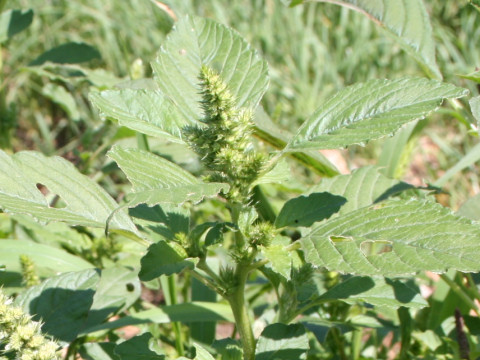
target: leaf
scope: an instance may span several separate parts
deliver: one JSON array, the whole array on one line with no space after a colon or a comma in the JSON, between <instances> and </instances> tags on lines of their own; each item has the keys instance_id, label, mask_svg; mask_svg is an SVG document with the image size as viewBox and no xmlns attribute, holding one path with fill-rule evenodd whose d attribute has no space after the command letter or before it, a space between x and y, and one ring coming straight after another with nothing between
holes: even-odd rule
<instances>
[{"instance_id":1,"label":"leaf","mask_svg":"<svg viewBox=\"0 0 480 360\"><path fill-rule=\"evenodd\" d=\"M91 327L100 324L110 316L128 308L139 298L141 291L141 286L138 277L138 270L134 270L121 266L116 265L112 267L102 270L100 280L96 288L93 303L90 309L88 321L85 327Z\"/></svg>"},{"instance_id":2,"label":"leaf","mask_svg":"<svg viewBox=\"0 0 480 360\"><path fill-rule=\"evenodd\" d=\"M133 359L144 360L158 360L165 359L165 355L160 355L159 352L153 350L154 345L154 341L153 337L151 333L144 333L144 334L136 336L125 341L117 345L114 350L115 354L122 360L129 360Z\"/></svg>"},{"instance_id":3,"label":"leaf","mask_svg":"<svg viewBox=\"0 0 480 360\"><path fill-rule=\"evenodd\" d=\"M314 300L314 302L321 301L341 300L347 303L352 304L363 302L375 306L385 306L395 308L403 307L422 308L429 305L417 290L410 287L399 280L386 279L382 277L360 277L356 276L348 279L335 286Z\"/></svg>"},{"instance_id":4,"label":"leaf","mask_svg":"<svg viewBox=\"0 0 480 360\"><path fill-rule=\"evenodd\" d=\"M61 64L75 64L90 61L96 59L101 59L101 56L97 49L92 46L85 43L77 42L72 42L63 44L47 51L42 54L30 63L29 66L36 66L41 65L47 62L51 62Z\"/></svg>"},{"instance_id":5,"label":"leaf","mask_svg":"<svg viewBox=\"0 0 480 360\"><path fill-rule=\"evenodd\" d=\"M158 90L120 89L122 90L108 90L100 92L91 92L89 98L95 106L99 109L103 116L117 120L119 125L124 126L147 135L165 138L171 141L178 142L182 142L182 127L193 124L194 122L186 120L173 103Z\"/></svg>"},{"instance_id":6,"label":"leaf","mask_svg":"<svg viewBox=\"0 0 480 360\"><path fill-rule=\"evenodd\" d=\"M389 276L409 274L425 270L443 273L447 269L454 269L467 272L475 272L480 270L478 259L480 255L480 248L477 241L480 235L480 226L464 218L454 216L451 211L437 204L424 201L411 200L407 201L391 200L380 204L356 210L314 226L311 231L300 240L306 257L306 261L316 266L326 267L328 270L359 275L378 275Z\"/></svg>"},{"instance_id":7,"label":"leaf","mask_svg":"<svg viewBox=\"0 0 480 360\"><path fill-rule=\"evenodd\" d=\"M460 208L457 213L457 214L476 221L480 221L480 194L478 194L468 199Z\"/></svg>"},{"instance_id":8,"label":"leaf","mask_svg":"<svg viewBox=\"0 0 480 360\"><path fill-rule=\"evenodd\" d=\"M162 92L172 100L188 121L197 121L202 113L200 104L201 98L198 88L200 70L202 65L206 65L216 70L227 85L237 103L237 107L247 107L254 110L268 87L268 69L267 65L238 33L227 27L208 19L187 16L179 20L175 25L175 30L170 33L157 55L157 59L151 63L154 72L154 76Z\"/></svg>"},{"instance_id":9,"label":"leaf","mask_svg":"<svg viewBox=\"0 0 480 360\"><path fill-rule=\"evenodd\" d=\"M394 80L371 80L364 83L359 83L341 90L337 93L304 122L297 133L290 141L285 151L313 149L331 149L344 147L355 144L362 144L368 141L392 134L405 124L414 120L422 119L439 106L445 98L458 98L466 95L468 90L434 80L429 80L421 78L405 78Z\"/></svg>"},{"instance_id":10,"label":"leaf","mask_svg":"<svg viewBox=\"0 0 480 360\"><path fill-rule=\"evenodd\" d=\"M309 341L304 326L300 324L292 324L288 325L279 323L275 323L267 326L263 331L257 342L255 360L281 360L302 359L306 359L307 353L309 349Z\"/></svg>"},{"instance_id":11,"label":"leaf","mask_svg":"<svg viewBox=\"0 0 480 360\"><path fill-rule=\"evenodd\" d=\"M414 57L429 75L431 77L441 79L442 77L435 60L435 42L433 38L429 16L422 0L316 0L318 1L331 2L351 8L366 15L377 24L386 29L403 48L407 52Z\"/></svg>"},{"instance_id":12,"label":"leaf","mask_svg":"<svg viewBox=\"0 0 480 360\"><path fill-rule=\"evenodd\" d=\"M137 149L129 149L117 147L113 147L107 154L109 157L116 161L133 186L134 193L128 196L129 206L132 207L142 203L152 206L162 203L178 204L179 205L189 201L195 203L202 201L206 197L211 197L215 196L222 191L228 191L228 185L220 183L203 183L192 175L177 165L165 159L148 152Z\"/></svg>"},{"instance_id":13,"label":"leaf","mask_svg":"<svg viewBox=\"0 0 480 360\"><path fill-rule=\"evenodd\" d=\"M98 270L91 269L81 271L65 273L58 276L47 279L41 284L30 288L16 299L16 303L33 316L33 320L45 322L41 330L60 340L66 342L70 342L74 340L83 328L87 320L88 313L93 302L94 295L96 286L100 278Z\"/></svg>"},{"instance_id":14,"label":"leaf","mask_svg":"<svg viewBox=\"0 0 480 360\"><path fill-rule=\"evenodd\" d=\"M0 239L0 264L7 266L8 274L0 271L0 283L4 286L20 286L20 283L14 282L13 283L8 280L9 278L19 280L22 272L19 258L22 255L27 255L32 260L35 265L36 273L41 277L49 277L64 272L78 271L93 268L94 266L88 262L61 249L27 240L16 240ZM13 272L18 273L18 276L12 277Z\"/></svg>"},{"instance_id":15,"label":"leaf","mask_svg":"<svg viewBox=\"0 0 480 360\"><path fill-rule=\"evenodd\" d=\"M29 27L32 22L33 18L33 12L32 8L27 10L8 10L0 13L0 44L5 42L11 38L16 34L24 30Z\"/></svg>"},{"instance_id":16,"label":"leaf","mask_svg":"<svg viewBox=\"0 0 480 360\"><path fill-rule=\"evenodd\" d=\"M315 222L323 220L330 217L334 213L338 212L341 207L345 204L346 199L340 196L333 195L327 192L313 193L306 196L300 196L286 202L282 208L275 221L275 225L278 229L286 226L301 227L309 227Z\"/></svg>"},{"instance_id":17,"label":"leaf","mask_svg":"<svg viewBox=\"0 0 480 360\"><path fill-rule=\"evenodd\" d=\"M77 225L97 227L105 227L108 216L119 206L108 193L91 179L79 173L71 163L61 157L46 157L40 153L31 151L20 152L13 155L8 155L0 150L0 207L7 212L21 214L27 214L45 222L54 221L61 221L73 225ZM137 230L125 211L117 211L111 222L111 228L136 233ZM37 184L41 184L53 194L57 195L67 205L63 207L50 207L49 200L37 189Z\"/></svg>"},{"instance_id":18,"label":"leaf","mask_svg":"<svg viewBox=\"0 0 480 360\"><path fill-rule=\"evenodd\" d=\"M262 253L265 257L269 261L273 271L283 276L285 279L290 280L291 278L292 260L290 252L285 249L285 246L279 245L274 244L269 246L262 249Z\"/></svg>"},{"instance_id":19,"label":"leaf","mask_svg":"<svg viewBox=\"0 0 480 360\"><path fill-rule=\"evenodd\" d=\"M169 275L180 272L186 268L193 269L195 265L193 259L188 259L185 250L178 245L172 242L168 243L163 240L149 246L146 256L145 254L141 261L141 269L138 277L143 281L148 281L163 275Z\"/></svg>"},{"instance_id":20,"label":"leaf","mask_svg":"<svg viewBox=\"0 0 480 360\"><path fill-rule=\"evenodd\" d=\"M326 192L346 198L347 202L339 209L339 214L344 214L357 209L368 206L404 191L414 187L411 185L397 180L391 179L381 174L380 168L372 166L366 166L355 170L352 174L344 175L340 175L330 179L322 179L319 185L314 186L309 190L312 192Z\"/></svg>"},{"instance_id":21,"label":"leaf","mask_svg":"<svg viewBox=\"0 0 480 360\"><path fill-rule=\"evenodd\" d=\"M251 186L252 187L256 185L262 184L266 184L275 183L280 184L285 182L292 178L292 174L289 165L283 158L269 171L263 174L258 178L254 182Z\"/></svg>"},{"instance_id":22,"label":"leaf","mask_svg":"<svg viewBox=\"0 0 480 360\"><path fill-rule=\"evenodd\" d=\"M198 344L194 343L194 347L196 351L196 355L194 359L195 360L215 360L215 359L208 351Z\"/></svg>"},{"instance_id":23,"label":"leaf","mask_svg":"<svg viewBox=\"0 0 480 360\"><path fill-rule=\"evenodd\" d=\"M156 324L176 322L190 323L195 322L223 321L234 322L232 311L228 304L205 302L192 302L166 306L162 306L140 312L120 318L120 319L101 324L83 331L82 335L103 330L115 329L130 325L134 325L154 323Z\"/></svg>"}]
</instances>

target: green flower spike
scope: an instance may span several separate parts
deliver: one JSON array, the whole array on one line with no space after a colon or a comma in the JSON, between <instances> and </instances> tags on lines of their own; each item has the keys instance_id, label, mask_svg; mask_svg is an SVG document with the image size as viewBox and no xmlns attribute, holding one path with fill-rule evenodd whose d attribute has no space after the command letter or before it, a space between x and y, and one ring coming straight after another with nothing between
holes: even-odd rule
<instances>
[{"instance_id":1,"label":"green flower spike","mask_svg":"<svg viewBox=\"0 0 480 360\"><path fill-rule=\"evenodd\" d=\"M56 342L46 339L41 333L41 323L32 320L30 316L24 313L22 309L13 305L11 299L5 295L0 291L0 352L8 356L1 356L0 359L31 360L58 360L59 358L56 353L59 346Z\"/></svg>"},{"instance_id":2,"label":"green flower spike","mask_svg":"<svg viewBox=\"0 0 480 360\"><path fill-rule=\"evenodd\" d=\"M187 142L200 157L206 168L210 173L206 180L214 182L225 182L231 185L230 191L224 195L228 200L241 203L248 202L251 184L255 181L265 162L263 154L256 153L250 140L253 129L252 113L250 109L238 108L233 96L224 82L210 67L203 66L199 77L202 100L201 105L205 116L200 121L206 126L194 126L185 128L184 132Z\"/></svg>"}]
</instances>

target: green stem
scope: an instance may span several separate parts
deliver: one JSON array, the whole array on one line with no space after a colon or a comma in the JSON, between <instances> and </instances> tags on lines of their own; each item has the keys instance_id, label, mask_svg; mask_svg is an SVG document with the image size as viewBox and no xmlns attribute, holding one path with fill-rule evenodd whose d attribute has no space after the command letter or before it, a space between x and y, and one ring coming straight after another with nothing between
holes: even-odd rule
<instances>
[{"instance_id":1,"label":"green stem","mask_svg":"<svg viewBox=\"0 0 480 360\"><path fill-rule=\"evenodd\" d=\"M248 277L249 269L245 264L239 263L236 269L236 277L238 282L234 291L226 297L231 307L234 317L237 329L240 335L243 349L243 360L255 360L255 341L250 319L248 313L248 309L245 303L245 298L244 293L246 282Z\"/></svg>"},{"instance_id":2,"label":"green stem","mask_svg":"<svg viewBox=\"0 0 480 360\"><path fill-rule=\"evenodd\" d=\"M167 305L173 305L177 304L177 294L175 274L170 276L161 278L162 289L164 290L165 298ZM173 330L175 334L175 345L177 352L180 357L185 355L183 343L183 335L181 330L181 326L180 322L173 322L172 324Z\"/></svg>"},{"instance_id":3,"label":"green stem","mask_svg":"<svg viewBox=\"0 0 480 360\"><path fill-rule=\"evenodd\" d=\"M442 280L444 280L449 286L456 295L458 295L463 302L470 307L470 309L474 311L477 315L478 316L480 316L479 310L474 302L468 295L456 282L451 279L445 274L441 274L440 276Z\"/></svg>"},{"instance_id":4,"label":"green stem","mask_svg":"<svg viewBox=\"0 0 480 360\"><path fill-rule=\"evenodd\" d=\"M361 348L362 344L362 337L363 333L361 328L357 328L355 329L354 329L352 334L351 355L351 359L354 360L358 360L360 357Z\"/></svg>"}]
</instances>

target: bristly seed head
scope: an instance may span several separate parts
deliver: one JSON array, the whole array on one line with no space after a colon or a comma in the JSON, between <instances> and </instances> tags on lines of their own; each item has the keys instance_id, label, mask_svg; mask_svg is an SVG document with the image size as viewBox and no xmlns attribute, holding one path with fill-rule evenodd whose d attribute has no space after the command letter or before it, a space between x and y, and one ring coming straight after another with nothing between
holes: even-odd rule
<instances>
[{"instance_id":1,"label":"bristly seed head","mask_svg":"<svg viewBox=\"0 0 480 360\"><path fill-rule=\"evenodd\" d=\"M216 72L206 66L202 66L199 78L202 98L201 105L205 116L200 121L205 126L191 126L184 128L183 132L188 143L199 156L206 168L210 173L207 177L207 181L226 182L231 186L230 191L223 196L233 202L248 203L251 185L256 179L265 162L265 155L254 152L253 145L250 140L253 129L253 114L250 109L238 108L234 98L227 85Z\"/></svg>"}]
</instances>

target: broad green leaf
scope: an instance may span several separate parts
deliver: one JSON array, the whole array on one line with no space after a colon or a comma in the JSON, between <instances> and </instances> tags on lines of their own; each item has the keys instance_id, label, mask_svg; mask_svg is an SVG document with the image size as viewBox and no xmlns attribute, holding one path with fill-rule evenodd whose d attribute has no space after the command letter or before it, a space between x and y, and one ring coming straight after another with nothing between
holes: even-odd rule
<instances>
[{"instance_id":1,"label":"broad green leaf","mask_svg":"<svg viewBox=\"0 0 480 360\"><path fill-rule=\"evenodd\" d=\"M118 124L148 135L165 138L171 141L178 142L182 142L182 134L181 130L185 126L193 123L185 119L173 103L158 90L128 89L122 89L120 90L107 90L100 92L91 92L89 98L100 111L103 116L116 120Z\"/></svg>"},{"instance_id":2,"label":"broad green leaf","mask_svg":"<svg viewBox=\"0 0 480 360\"><path fill-rule=\"evenodd\" d=\"M270 261L270 266L272 267L273 271L283 276L285 279L290 280L291 276L292 262L292 258L290 252L285 249L285 246L277 244L274 244L269 246L262 249L262 253L266 259Z\"/></svg>"},{"instance_id":3,"label":"broad green leaf","mask_svg":"<svg viewBox=\"0 0 480 360\"><path fill-rule=\"evenodd\" d=\"M467 154L466 154L452 167L445 172L439 179L435 181L433 185L440 187L444 186L447 182L449 180L455 175L459 172L468 167L474 164L480 160L480 143L468 150Z\"/></svg>"},{"instance_id":4,"label":"broad green leaf","mask_svg":"<svg viewBox=\"0 0 480 360\"><path fill-rule=\"evenodd\" d=\"M77 42L70 42L51 49L45 52L29 64L29 66L37 66L49 62L61 64L75 64L89 61L101 58L99 51L92 46L85 43Z\"/></svg>"},{"instance_id":5,"label":"broad green leaf","mask_svg":"<svg viewBox=\"0 0 480 360\"><path fill-rule=\"evenodd\" d=\"M359 302L364 302L374 306L384 306L396 308L401 307L422 308L428 305L419 292L399 280L386 279L382 277L360 277L356 276L348 279L335 286L314 300L314 302L322 302L334 300L341 300L352 305Z\"/></svg>"},{"instance_id":6,"label":"broad green leaf","mask_svg":"<svg viewBox=\"0 0 480 360\"><path fill-rule=\"evenodd\" d=\"M70 119L75 120L80 120L80 113L77 107L75 100L71 94L62 86L51 83L47 83L42 89L42 94L60 106L67 114Z\"/></svg>"},{"instance_id":7,"label":"broad green leaf","mask_svg":"<svg viewBox=\"0 0 480 360\"><path fill-rule=\"evenodd\" d=\"M119 206L110 195L91 179L79 173L71 163L61 157L47 157L37 152L30 151L20 152L10 156L0 150L0 208L11 213L27 214L36 218L41 221L61 221L73 225L77 225L97 227L105 227L108 216ZM113 217L110 224L111 228L137 233L137 230L125 211L118 211ZM66 204L59 207L51 207L48 199L37 189L37 184L43 185L53 195L57 195L61 204Z\"/></svg>"},{"instance_id":8,"label":"broad green leaf","mask_svg":"<svg viewBox=\"0 0 480 360\"><path fill-rule=\"evenodd\" d=\"M457 213L459 215L463 216L472 220L480 221L480 194L478 194L468 199L460 208Z\"/></svg>"},{"instance_id":9,"label":"broad green leaf","mask_svg":"<svg viewBox=\"0 0 480 360\"><path fill-rule=\"evenodd\" d=\"M266 64L238 33L227 27L211 20L195 17L185 17L179 20L158 53L157 58L152 64L154 75L162 92L172 100L188 121L197 121L201 116L202 112L200 104L201 98L198 87L200 70L202 65L206 65L216 70L227 85L237 102L237 106L255 109L266 90L268 86L268 69Z\"/></svg>"},{"instance_id":10,"label":"broad green leaf","mask_svg":"<svg viewBox=\"0 0 480 360\"><path fill-rule=\"evenodd\" d=\"M16 240L0 239L0 263L7 267L8 273L0 272L0 283L4 286L21 286L18 282L21 278L21 267L19 259L21 255L26 255L32 260L35 265L36 273L41 277L50 277L65 272L77 271L94 268L94 266L88 262L61 249L27 240ZM12 273L17 273L17 276L12 277Z\"/></svg>"},{"instance_id":11,"label":"broad green leaf","mask_svg":"<svg viewBox=\"0 0 480 360\"><path fill-rule=\"evenodd\" d=\"M414 200L405 201L397 200L390 200L382 203L350 212L342 216L328 220L315 226L300 240L304 250L307 261L315 266L324 267L332 271L361 275L378 275L389 276L409 274L424 270L442 272L448 269L470 272L480 271L478 239L480 235L480 225L469 220L453 215L450 210L434 203Z\"/></svg>"},{"instance_id":12,"label":"broad green leaf","mask_svg":"<svg viewBox=\"0 0 480 360\"><path fill-rule=\"evenodd\" d=\"M256 360L281 360L302 359L306 359L307 353L309 349L309 341L304 326L300 324L292 324L288 325L279 323L275 323L267 326L263 331L257 343L255 357Z\"/></svg>"},{"instance_id":13,"label":"broad green leaf","mask_svg":"<svg viewBox=\"0 0 480 360\"><path fill-rule=\"evenodd\" d=\"M98 270L91 269L81 271L65 273L58 276L47 279L41 284L30 288L16 299L16 303L32 315L35 320L43 322L42 330L59 340L66 342L72 342L84 327L86 323L89 311L92 305L96 286L100 278Z\"/></svg>"},{"instance_id":14,"label":"broad green leaf","mask_svg":"<svg viewBox=\"0 0 480 360\"><path fill-rule=\"evenodd\" d=\"M115 329L126 326L153 323L159 324L175 322L177 321L185 323L216 321L222 321L235 322L229 304L205 302L192 302L166 306L162 306L147 310L123 317L119 319L90 328L83 331L82 335L102 330Z\"/></svg>"},{"instance_id":15,"label":"broad green leaf","mask_svg":"<svg viewBox=\"0 0 480 360\"><path fill-rule=\"evenodd\" d=\"M287 226L300 227L309 227L315 222L329 218L333 214L339 211L340 208L345 204L346 200L344 197L330 194L326 192L320 193L312 193L306 196L300 196L290 200L285 203L275 221L275 226L279 228Z\"/></svg>"},{"instance_id":16,"label":"broad green leaf","mask_svg":"<svg viewBox=\"0 0 480 360\"><path fill-rule=\"evenodd\" d=\"M422 0L340 0L336 1L330 0L316 0L318 1L331 2L351 8L366 15L376 23L387 30L404 49L406 51L413 56L430 76L440 79L443 78L436 63L435 54L435 42L433 38L429 16Z\"/></svg>"},{"instance_id":17,"label":"broad green leaf","mask_svg":"<svg viewBox=\"0 0 480 360\"><path fill-rule=\"evenodd\" d=\"M196 355L194 359L195 360L215 360L215 358L205 349L198 344L194 343L194 347L196 351Z\"/></svg>"},{"instance_id":18,"label":"broad green leaf","mask_svg":"<svg viewBox=\"0 0 480 360\"><path fill-rule=\"evenodd\" d=\"M93 303L90 309L88 320L84 327L91 327L100 324L110 316L128 308L139 298L141 291L141 286L138 277L138 270L134 270L119 265L102 270L101 276L95 292Z\"/></svg>"},{"instance_id":19,"label":"broad green leaf","mask_svg":"<svg viewBox=\"0 0 480 360\"><path fill-rule=\"evenodd\" d=\"M188 201L196 203L201 201L206 197L211 197L215 196L222 191L228 191L228 185L220 183L204 183L199 180L179 166L165 159L143 150L115 147L106 154L111 158L116 161L119 166L132 184L134 193L129 195L128 200L130 206L135 206L141 203L151 206L163 203L177 204L179 205Z\"/></svg>"},{"instance_id":20,"label":"broad green leaf","mask_svg":"<svg viewBox=\"0 0 480 360\"><path fill-rule=\"evenodd\" d=\"M148 281L163 275L169 275L180 272L186 268L194 269L195 263L193 259L189 259L185 251L179 245L172 242L168 243L164 241L160 241L151 245L150 246L146 255L141 259L141 269L138 277L143 281Z\"/></svg>"},{"instance_id":21,"label":"broad green leaf","mask_svg":"<svg viewBox=\"0 0 480 360\"><path fill-rule=\"evenodd\" d=\"M125 341L119 344L115 347L114 352L121 360L160 360L165 359L165 356L160 354L160 352L151 333L144 333L144 334L136 336Z\"/></svg>"},{"instance_id":22,"label":"broad green leaf","mask_svg":"<svg viewBox=\"0 0 480 360\"><path fill-rule=\"evenodd\" d=\"M285 150L290 151L312 149L328 149L344 147L355 144L363 144L370 140L393 134L406 123L423 118L436 109L445 98L458 98L466 95L468 90L434 80L429 80L422 78L403 78L395 80L372 80L354 85L341 90L316 111L302 125L297 133L290 141Z\"/></svg>"},{"instance_id":23,"label":"broad green leaf","mask_svg":"<svg viewBox=\"0 0 480 360\"><path fill-rule=\"evenodd\" d=\"M29 10L8 10L0 13L0 44L3 43L18 33L29 27L32 22L33 18L33 12L30 8Z\"/></svg>"},{"instance_id":24,"label":"broad green leaf","mask_svg":"<svg viewBox=\"0 0 480 360\"><path fill-rule=\"evenodd\" d=\"M364 207L368 206L385 199L398 193L413 188L409 184L396 180L391 179L381 174L380 169L373 166L366 166L355 170L352 174L344 175L340 175L330 179L322 179L319 185L313 187L309 190L314 193L321 192L326 192L346 198L347 202L339 209L339 214L343 214Z\"/></svg>"}]
</instances>

